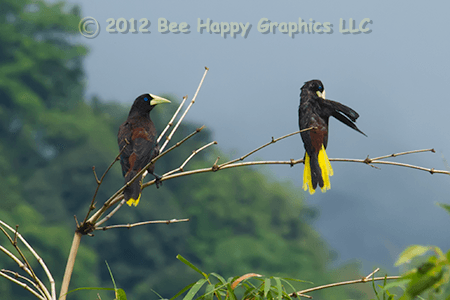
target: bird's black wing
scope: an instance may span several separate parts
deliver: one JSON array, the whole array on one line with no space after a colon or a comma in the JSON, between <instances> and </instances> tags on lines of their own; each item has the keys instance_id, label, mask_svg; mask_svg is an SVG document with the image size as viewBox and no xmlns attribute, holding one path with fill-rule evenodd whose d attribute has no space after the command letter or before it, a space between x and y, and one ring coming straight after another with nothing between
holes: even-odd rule
<instances>
[{"instance_id":1,"label":"bird's black wing","mask_svg":"<svg viewBox=\"0 0 450 300\"><path fill-rule=\"evenodd\" d=\"M120 161L122 169L122 173L124 177L130 169L130 167L129 157L133 152L133 148L131 144L131 140L132 132L131 124L127 121L120 126L118 134L118 139L119 151L123 152L120 156ZM122 150L126 145L126 147L123 151Z\"/></svg>"},{"instance_id":2,"label":"bird's black wing","mask_svg":"<svg viewBox=\"0 0 450 300\"><path fill-rule=\"evenodd\" d=\"M326 100L322 103L330 110L331 110L331 115L343 123L364 135L368 136L360 130L354 123L359 116L359 114L355 111L349 107L338 102L330 100Z\"/></svg>"},{"instance_id":3,"label":"bird's black wing","mask_svg":"<svg viewBox=\"0 0 450 300\"><path fill-rule=\"evenodd\" d=\"M137 136L132 140L133 146L133 154L136 158L133 165L133 170L138 172L148 164L159 152L159 148L156 142L156 136L150 133L146 130L141 127L133 130L133 136ZM154 165L148 169L148 173L153 173Z\"/></svg>"}]
</instances>

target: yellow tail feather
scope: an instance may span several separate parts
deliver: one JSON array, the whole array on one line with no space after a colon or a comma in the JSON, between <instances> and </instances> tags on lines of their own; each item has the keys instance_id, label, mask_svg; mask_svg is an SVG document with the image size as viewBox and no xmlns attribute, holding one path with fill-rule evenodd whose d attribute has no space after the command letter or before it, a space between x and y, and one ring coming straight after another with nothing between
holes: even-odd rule
<instances>
[{"instance_id":1,"label":"yellow tail feather","mask_svg":"<svg viewBox=\"0 0 450 300\"><path fill-rule=\"evenodd\" d=\"M325 150L324 146L322 144L322 148L319 152L318 157L319 167L321 168L322 176L325 185L321 188L322 192L327 192L325 191L331 188L329 176L333 176L333 170ZM312 186L312 182L310 162L310 158L308 154L309 153L305 153L305 164L303 178L303 187L304 191L309 190L310 195L316 193Z\"/></svg>"},{"instance_id":2,"label":"yellow tail feather","mask_svg":"<svg viewBox=\"0 0 450 300\"><path fill-rule=\"evenodd\" d=\"M331 188L329 176L333 176L333 170L325 150L324 146L322 144L322 148L319 152L318 158L320 169L321 167L323 182L324 180L324 186L321 188L322 192L327 192L325 191Z\"/></svg>"},{"instance_id":3,"label":"yellow tail feather","mask_svg":"<svg viewBox=\"0 0 450 300\"><path fill-rule=\"evenodd\" d=\"M311 169L310 164L310 158L308 154L309 153L305 153L305 164L303 178L303 188L305 191L309 189L309 193L314 195L315 191L312 187Z\"/></svg>"},{"instance_id":4,"label":"yellow tail feather","mask_svg":"<svg viewBox=\"0 0 450 300\"><path fill-rule=\"evenodd\" d=\"M140 200L141 195L140 193L137 199L131 198L126 202L131 208L132 205L136 206L138 205Z\"/></svg>"}]
</instances>

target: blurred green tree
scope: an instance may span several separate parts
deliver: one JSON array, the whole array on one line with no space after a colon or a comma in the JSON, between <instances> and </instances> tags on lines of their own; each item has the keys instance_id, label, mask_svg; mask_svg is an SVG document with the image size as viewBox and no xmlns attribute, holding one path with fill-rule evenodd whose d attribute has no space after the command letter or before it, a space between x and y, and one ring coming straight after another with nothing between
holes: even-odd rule
<instances>
[{"instance_id":1,"label":"blurred green tree","mask_svg":"<svg viewBox=\"0 0 450 300\"><path fill-rule=\"evenodd\" d=\"M19 230L30 242L47 263L59 287L75 226L73 215L84 217L96 185L91 169L94 164L98 173L102 173L118 153L116 139L117 129L126 117L129 108L115 103L106 103L95 97L88 101L84 99L83 70L82 61L88 50L83 46L75 43L78 33L79 11L77 7L67 8L64 3L49 4L43 1L21 0L0 0L0 135L0 188L4 193L0 213L0 218L11 225L20 224ZM328 248L309 224L316 212L302 203L302 193L289 183L279 182L253 168L242 168L169 180L158 190L152 186L143 192L141 204L136 208L123 207L110 222L116 224L158 219L190 217L192 222L168 225L155 225L126 230L121 229L97 232L94 238L85 237L78 255L70 288L94 286L111 287L110 277L104 264L104 259L109 262L118 286L125 289L131 299L158 298L150 294L152 289L169 298L198 276L174 257L181 254L209 272L218 272L225 276L233 276L251 272L292 277L313 281L318 284L332 281L338 278L327 273L327 265L331 258ZM157 173L178 167L192 151L210 140L211 133L203 132L158 162ZM115 166L100 189L97 200L101 203L124 184L119 167ZM24 299L32 296L5 280L0 280L1 299ZM156 108L152 116L160 131L176 108L177 99L169 96L175 105ZM193 168L213 164L215 157L202 151L187 166ZM174 137L174 142L191 132L199 125L185 122ZM342 299L347 293L343 292L322 291L325 299ZM70 299L94 299L83 291L70 294ZM3 258L1 268L15 268L12 263Z\"/></svg>"}]
</instances>

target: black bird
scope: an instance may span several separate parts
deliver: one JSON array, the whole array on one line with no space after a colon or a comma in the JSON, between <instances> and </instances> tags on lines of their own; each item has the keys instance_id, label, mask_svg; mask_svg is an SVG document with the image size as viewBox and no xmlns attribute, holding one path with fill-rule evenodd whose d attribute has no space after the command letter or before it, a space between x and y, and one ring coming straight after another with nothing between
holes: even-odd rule
<instances>
[{"instance_id":1,"label":"black bird","mask_svg":"<svg viewBox=\"0 0 450 300\"><path fill-rule=\"evenodd\" d=\"M305 83L301 88L299 111L299 124L300 130L316 127L313 129L301 132L301 137L303 141L305 149L304 163L305 165L303 177L303 188L306 192L307 188L312 195L319 184L323 193L330 188L330 183L329 176L333 176L333 170L325 150L327 146L328 138L328 129L329 117L332 116L357 131L365 135L354 123L359 116L357 112L350 108L338 102L326 99L324 87L320 80L312 80Z\"/></svg>"},{"instance_id":2,"label":"black bird","mask_svg":"<svg viewBox=\"0 0 450 300\"><path fill-rule=\"evenodd\" d=\"M157 104L164 103L170 103L170 101L158 96L150 94L144 94L136 98L130 110L127 120L119 127L118 138L119 150L125 148L120 157L120 162L122 167L122 171L126 184L140 171L155 157L159 154L159 147L156 136L156 129L150 117L150 112ZM124 189L124 198L129 206L133 205L137 206L139 202L141 194L141 183L144 176L136 180L129 186ZM153 173L154 169L154 164L147 171L155 176L158 185L159 176Z\"/></svg>"}]
</instances>

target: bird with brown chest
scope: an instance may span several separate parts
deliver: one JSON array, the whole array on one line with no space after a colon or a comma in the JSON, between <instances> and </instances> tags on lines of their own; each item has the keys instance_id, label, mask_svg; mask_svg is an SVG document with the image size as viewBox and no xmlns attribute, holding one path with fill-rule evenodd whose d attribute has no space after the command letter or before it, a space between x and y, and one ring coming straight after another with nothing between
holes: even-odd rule
<instances>
[{"instance_id":1,"label":"bird with brown chest","mask_svg":"<svg viewBox=\"0 0 450 300\"><path fill-rule=\"evenodd\" d=\"M301 132L301 137L305 147L303 185L304 191L309 190L310 194L314 194L318 184L323 192L330 189L330 183L329 176L333 176L333 170L325 150L327 146L328 138L328 129L329 117L332 116L357 131L365 135L354 123L359 116L357 112L350 108L338 102L326 99L324 87L320 80L312 80L305 83L301 89L299 111L299 124L300 130L307 129L313 127L312 129Z\"/></svg>"},{"instance_id":2,"label":"bird with brown chest","mask_svg":"<svg viewBox=\"0 0 450 300\"><path fill-rule=\"evenodd\" d=\"M159 154L159 146L156 139L157 134L155 126L150 117L150 111L158 104L171 102L167 99L151 94L144 94L136 98L130 110L127 120L120 126L118 134L118 140L119 148L122 152L120 156L120 161L122 169L122 173L125 178L126 183L136 176L151 160ZM133 205L137 206L139 202L141 194L141 186L144 175L125 188L124 193L124 198L129 206ZM156 178L156 184L158 188L160 176L154 173L154 164L146 170Z\"/></svg>"}]
</instances>

